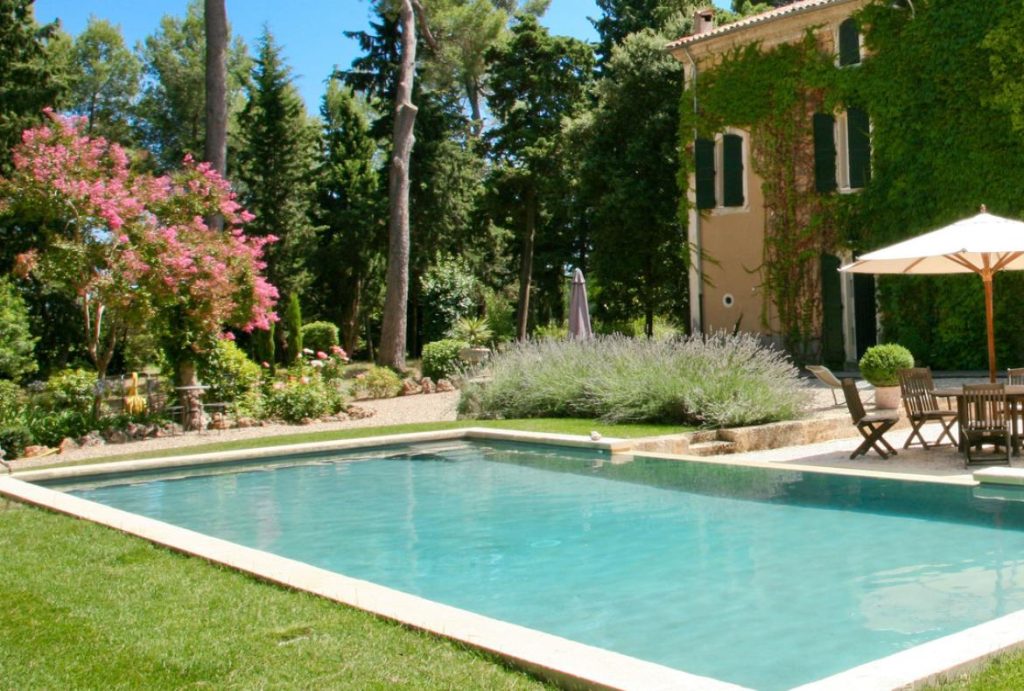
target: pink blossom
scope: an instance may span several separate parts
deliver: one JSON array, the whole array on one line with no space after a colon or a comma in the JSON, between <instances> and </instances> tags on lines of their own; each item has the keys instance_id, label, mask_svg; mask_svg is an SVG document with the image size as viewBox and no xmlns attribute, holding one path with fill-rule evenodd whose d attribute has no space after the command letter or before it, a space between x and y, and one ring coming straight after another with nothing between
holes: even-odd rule
<instances>
[{"instance_id":1,"label":"pink blossom","mask_svg":"<svg viewBox=\"0 0 1024 691\"><path fill-rule=\"evenodd\" d=\"M264 360L264 361L261 362L261 366L264 368L269 369L270 366L268 362Z\"/></svg>"},{"instance_id":2,"label":"pink blossom","mask_svg":"<svg viewBox=\"0 0 1024 691\"><path fill-rule=\"evenodd\" d=\"M325 360L329 357L328 356L325 352L321 351L317 351L316 353L316 357L320 360Z\"/></svg>"},{"instance_id":3,"label":"pink blossom","mask_svg":"<svg viewBox=\"0 0 1024 691\"><path fill-rule=\"evenodd\" d=\"M219 336L220 340L231 341L235 341L236 339L235 334L229 331L223 331Z\"/></svg>"}]
</instances>

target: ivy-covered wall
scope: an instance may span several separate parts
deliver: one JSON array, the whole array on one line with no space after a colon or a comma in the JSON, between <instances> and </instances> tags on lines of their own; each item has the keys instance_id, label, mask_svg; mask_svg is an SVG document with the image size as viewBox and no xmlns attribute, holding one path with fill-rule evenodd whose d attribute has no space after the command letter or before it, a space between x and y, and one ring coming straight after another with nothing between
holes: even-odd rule
<instances>
[{"instance_id":1,"label":"ivy-covered wall","mask_svg":"<svg viewBox=\"0 0 1024 691\"><path fill-rule=\"evenodd\" d=\"M866 252L976 213L982 203L994 214L1024 219L1024 46L1024 3L1019 0L979 4L965 0L915 0L913 6L886 1L867 6L858 16L870 56L855 68L834 68L834 56L817 44L812 30L802 43L778 46L766 51L755 45L728 55L717 67L702 73L698 88L699 115L693 116L693 93L682 94L681 137L687 145L695 132L712 133L727 124L749 129L759 172L765 180L765 196L774 206L766 221L765 289L776 305L797 304L796 314L782 320L790 348L813 336L821 318L800 313L799 305L812 305L815 286L793 281L831 245ZM885 277L879 278L879 307L885 340L899 342L911 349L918 361L938 369L983 368L986 362L983 287L977 276ZM813 190L813 159L811 114L861 106L871 115L872 167L870 184L856 195L821 194ZM999 274L995 280L997 350L1001 367L1024 365L1024 333L1018 311L1024 303L1024 272ZM687 180L693 158L686 156L680 180Z\"/></svg>"}]
</instances>

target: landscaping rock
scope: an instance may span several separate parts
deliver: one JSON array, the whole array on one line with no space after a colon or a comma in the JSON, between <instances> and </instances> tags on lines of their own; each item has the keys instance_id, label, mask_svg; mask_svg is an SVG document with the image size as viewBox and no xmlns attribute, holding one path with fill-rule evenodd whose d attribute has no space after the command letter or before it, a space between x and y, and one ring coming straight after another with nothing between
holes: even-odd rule
<instances>
[{"instance_id":1,"label":"landscaping rock","mask_svg":"<svg viewBox=\"0 0 1024 691\"><path fill-rule=\"evenodd\" d=\"M31 445L24 448L23 458L31 458L44 456L54 454L59 452L58 449L40 445Z\"/></svg>"},{"instance_id":2,"label":"landscaping rock","mask_svg":"<svg viewBox=\"0 0 1024 691\"><path fill-rule=\"evenodd\" d=\"M437 381L435 389L437 393L450 392L457 390L452 382L447 379L442 378Z\"/></svg>"},{"instance_id":3,"label":"landscaping rock","mask_svg":"<svg viewBox=\"0 0 1024 691\"><path fill-rule=\"evenodd\" d=\"M112 444L122 444L131 440L127 433L124 431L111 428L108 428L103 435L107 443Z\"/></svg>"},{"instance_id":4,"label":"landscaping rock","mask_svg":"<svg viewBox=\"0 0 1024 691\"><path fill-rule=\"evenodd\" d=\"M250 417L243 417L236 420L236 428L249 428L259 426L260 422L255 419Z\"/></svg>"},{"instance_id":5,"label":"landscaping rock","mask_svg":"<svg viewBox=\"0 0 1024 691\"><path fill-rule=\"evenodd\" d=\"M69 437L65 437L60 443L58 447L60 453L67 453L65 452L76 450L80 448L80 445L73 439Z\"/></svg>"},{"instance_id":6,"label":"landscaping rock","mask_svg":"<svg viewBox=\"0 0 1024 691\"><path fill-rule=\"evenodd\" d=\"M430 394L435 393L436 387L432 379L428 377L424 377L420 382L422 393L426 394Z\"/></svg>"},{"instance_id":7,"label":"landscaping rock","mask_svg":"<svg viewBox=\"0 0 1024 691\"><path fill-rule=\"evenodd\" d=\"M421 393L421 387L414 379L405 379L402 383L402 389L399 395L404 396L413 395Z\"/></svg>"},{"instance_id":8,"label":"landscaping rock","mask_svg":"<svg viewBox=\"0 0 1024 691\"><path fill-rule=\"evenodd\" d=\"M230 420L222 413L217 412L213 414L210 422L208 426L209 429L218 430L226 430L231 428Z\"/></svg>"},{"instance_id":9,"label":"landscaping rock","mask_svg":"<svg viewBox=\"0 0 1024 691\"><path fill-rule=\"evenodd\" d=\"M299 424L301 425L305 425L306 426L314 424L317 420L310 418L306 417L301 419Z\"/></svg>"},{"instance_id":10,"label":"landscaping rock","mask_svg":"<svg viewBox=\"0 0 1024 691\"><path fill-rule=\"evenodd\" d=\"M78 443L81 448L85 448L105 445L105 441L101 434L97 430L93 430L77 440Z\"/></svg>"},{"instance_id":11,"label":"landscaping rock","mask_svg":"<svg viewBox=\"0 0 1024 691\"><path fill-rule=\"evenodd\" d=\"M345 411L350 419L357 420L365 419L374 416L374 411L354 405L348 407Z\"/></svg>"},{"instance_id":12,"label":"landscaping rock","mask_svg":"<svg viewBox=\"0 0 1024 691\"><path fill-rule=\"evenodd\" d=\"M346 422L350 420L350 417L344 412L340 412L334 415L332 419L339 422Z\"/></svg>"}]
</instances>

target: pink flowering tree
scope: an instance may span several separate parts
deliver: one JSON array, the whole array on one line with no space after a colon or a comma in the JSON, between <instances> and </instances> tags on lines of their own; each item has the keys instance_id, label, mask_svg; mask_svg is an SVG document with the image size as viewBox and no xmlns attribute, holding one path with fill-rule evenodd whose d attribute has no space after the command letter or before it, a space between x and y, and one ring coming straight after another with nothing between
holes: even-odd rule
<instances>
[{"instance_id":1,"label":"pink flowering tree","mask_svg":"<svg viewBox=\"0 0 1024 691\"><path fill-rule=\"evenodd\" d=\"M83 119L60 117L48 111L50 123L26 131L13 156L14 171L8 179L0 179L0 213L7 207L42 224L44 243L19 258L19 271L70 293L80 306L86 346L100 376L104 375L120 335L129 326L165 321L166 351L177 368L180 385L195 385L195 356L210 346L227 325L244 330L267 329L277 317L272 310L278 293L261 275L263 246L274 238L247 238L241 227L253 217L239 206L227 182L207 165L187 159L179 171L159 177L133 169L128 153L117 144L85 136ZM212 231L202 219L218 214L225 219L224 232Z\"/></svg>"}]
</instances>

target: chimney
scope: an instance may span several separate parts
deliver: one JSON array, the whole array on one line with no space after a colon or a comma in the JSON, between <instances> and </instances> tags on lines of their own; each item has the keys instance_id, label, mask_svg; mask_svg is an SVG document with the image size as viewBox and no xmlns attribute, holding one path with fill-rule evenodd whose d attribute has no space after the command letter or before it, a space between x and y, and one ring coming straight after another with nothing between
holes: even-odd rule
<instances>
[{"instance_id":1,"label":"chimney","mask_svg":"<svg viewBox=\"0 0 1024 691\"><path fill-rule=\"evenodd\" d=\"M694 16L693 27L691 35L699 35L710 31L715 28L714 16L715 8L708 7L696 11Z\"/></svg>"}]
</instances>

